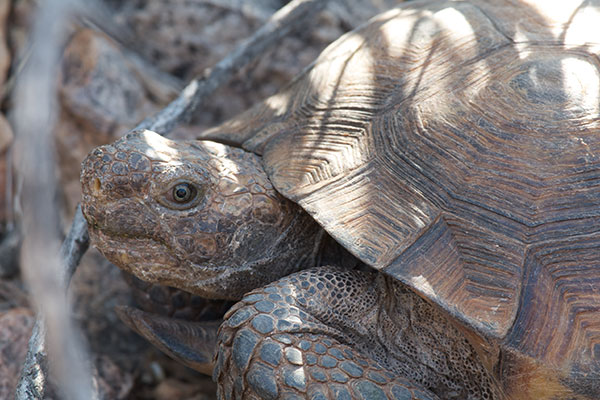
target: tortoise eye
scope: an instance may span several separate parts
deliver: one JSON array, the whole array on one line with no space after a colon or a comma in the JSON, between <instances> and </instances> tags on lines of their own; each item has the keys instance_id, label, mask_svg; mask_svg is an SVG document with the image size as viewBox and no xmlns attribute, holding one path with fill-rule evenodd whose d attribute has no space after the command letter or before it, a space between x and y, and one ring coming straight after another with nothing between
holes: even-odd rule
<instances>
[{"instance_id":1,"label":"tortoise eye","mask_svg":"<svg viewBox=\"0 0 600 400\"><path fill-rule=\"evenodd\" d=\"M168 186L168 189L157 198L158 202L164 206L176 210L185 210L197 206L202 199L204 192L204 187L189 181L179 181Z\"/></svg>"},{"instance_id":2,"label":"tortoise eye","mask_svg":"<svg viewBox=\"0 0 600 400\"><path fill-rule=\"evenodd\" d=\"M195 187L187 183L182 183L175 185L172 191L172 196L174 201L181 204L184 204L194 199L197 191Z\"/></svg>"}]
</instances>

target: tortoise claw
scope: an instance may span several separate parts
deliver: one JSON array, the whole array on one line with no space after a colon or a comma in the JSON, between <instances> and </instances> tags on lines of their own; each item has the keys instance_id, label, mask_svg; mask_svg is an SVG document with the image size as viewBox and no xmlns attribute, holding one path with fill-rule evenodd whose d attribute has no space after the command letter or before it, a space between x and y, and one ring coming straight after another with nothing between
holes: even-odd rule
<instances>
[{"instance_id":1,"label":"tortoise claw","mask_svg":"<svg viewBox=\"0 0 600 400\"><path fill-rule=\"evenodd\" d=\"M209 321L195 322L161 316L143 311L133 307L125 306L117 306L115 311L124 323L172 358L195 370L208 375L212 374L216 349L217 331L222 321Z\"/></svg>"}]
</instances>

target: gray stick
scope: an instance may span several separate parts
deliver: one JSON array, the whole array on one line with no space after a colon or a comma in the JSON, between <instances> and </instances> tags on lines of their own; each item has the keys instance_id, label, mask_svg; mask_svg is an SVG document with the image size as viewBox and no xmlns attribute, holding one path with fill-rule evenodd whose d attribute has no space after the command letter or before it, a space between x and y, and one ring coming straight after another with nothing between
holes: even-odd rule
<instances>
[{"instance_id":1,"label":"gray stick","mask_svg":"<svg viewBox=\"0 0 600 400\"><path fill-rule=\"evenodd\" d=\"M47 378L46 325L41 317L37 317L28 345L28 351L25 362L23 366L20 379L16 389L16 400L27 399L43 399L46 392ZM71 228L64 241L60 249L60 256L63 261L64 273L63 279L65 287L67 287L76 268L82 257L89 247L89 237L86 222L81 211L81 206L78 205Z\"/></svg>"}]
</instances>

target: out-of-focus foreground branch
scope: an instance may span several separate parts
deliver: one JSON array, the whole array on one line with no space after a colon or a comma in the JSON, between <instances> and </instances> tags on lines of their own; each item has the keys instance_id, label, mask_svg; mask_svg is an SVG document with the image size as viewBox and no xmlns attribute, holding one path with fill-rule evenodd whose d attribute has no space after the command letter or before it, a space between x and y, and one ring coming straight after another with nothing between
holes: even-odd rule
<instances>
[{"instance_id":1,"label":"out-of-focus foreground branch","mask_svg":"<svg viewBox=\"0 0 600 400\"><path fill-rule=\"evenodd\" d=\"M34 330L34 337L39 337L32 346L36 348L28 359L36 359L26 369L25 378L19 381L16 398L36 399L44 396L47 379L46 369L48 364L59 384L60 396L69 399L92 399L96 397L92 388L90 371L82 342L72 323L70 309L66 296L66 275L60 256L60 237L57 229L59 222L56 201L57 184L54 171L55 155L52 131L57 114L56 79L60 57L60 51L65 41L70 18L77 4L71 0L49 0L40 3L31 34L31 55L15 87L15 93L16 159L22 183L20 195L22 214L21 221L23 233L21 252L22 271L38 314L38 321Z\"/></svg>"},{"instance_id":2,"label":"out-of-focus foreground branch","mask_svg":"<svg viewBox=\"0 0 600 400\"><path fill-rule=\"evenodd\" d=\"M18 113L16 117L20 166L24 183L22 194L24 241L22 249L24 272L39 312L29 345L28 352L17 389L16 400L42 399L48 388L48 366L52 367L63 397L70 399L91 399L99 397L91 378L90 369L84 357L83 347L70 323L69 308L66 299L66 287L88 245L87 226L78 206L71 229L60 250L53 230L58 226L58 213L54 205L56 185L47 183L53 182L54 148L50 134L55 112L51 105L56 104L54 81L58 68L59 53L65 34L63 27L68 25L68 17L74 10L84 15L86 8L73 0L48 0L41 3L34 29L30 60L17 86L16 95ZM155 115L141 122L135 129L150 129L166 135L180 122L189 118L197 106L219 87L228 81L240 70L277 43L287 34L308 24L312 17L326 4L326 0L294 0L274 14L259 30L213 67L210 72L191 81L176 99Z\"/></svg>"},{"instance_id":3,"label":"out-of-focus foreground branch","mask_svg":"<svg viewBox=\"0 0 600 400\"><path fill-rule=\"evenodd\" d=\"M43 398L46 391L47 379L47 364L46 337L47 329L43 317L38 317L34 326L28 346L28 351L22 372L21 378L16 391L16 399L34 399ZM73 274L83 255L89 247L89 238L87 228L87 224L81 212L80 206L78 206L71 228L60 249L60 257L63 261L62 268L59 272L64 285L65 291ZM95 392L94 397L99 396Z\"/></svg>"}]
</instances>

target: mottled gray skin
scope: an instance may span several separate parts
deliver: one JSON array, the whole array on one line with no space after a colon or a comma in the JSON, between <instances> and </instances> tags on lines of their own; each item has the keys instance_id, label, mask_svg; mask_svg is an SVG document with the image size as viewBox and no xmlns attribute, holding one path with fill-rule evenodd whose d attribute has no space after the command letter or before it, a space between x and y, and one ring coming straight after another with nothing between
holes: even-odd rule
<instances>
[{"instance_id":1,"label":"mottled gray skin","mask_svg":"<svg viewBox=\"0 0 600 400\"><path fill-rule=\"evenodd\" d=\"M89 223L92 242L109 260L142 279L177 287L207 298L242 299L227 314L219 332L217 357L213 377L219 383L219 398L270 399L282 398L431 399L496 399L502 396L468 340L449 317L392 279L376 272L350 269L349 259L306 213L274 191L256 155L211 142L172 142L152 132L145 131L130 134L114 144L93 150L82 166L83 210ZM176 334L184 331L186 347L193 341L194 329L186 325L173 330L173 337L165 337L165 331L153 332L151 326L165 327L164 318L156 323L144 323L142 333L166 352L205 372L208 364L191 359L195 354L180 351ZM183 182L194 186L194 195L182 202L176 200L176 190ZM322 265L336 260L336 268ZM126 317L130 323L135 313Z\"/></svg>"}]
</instances>

